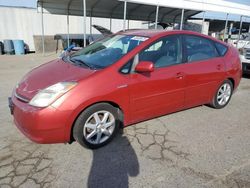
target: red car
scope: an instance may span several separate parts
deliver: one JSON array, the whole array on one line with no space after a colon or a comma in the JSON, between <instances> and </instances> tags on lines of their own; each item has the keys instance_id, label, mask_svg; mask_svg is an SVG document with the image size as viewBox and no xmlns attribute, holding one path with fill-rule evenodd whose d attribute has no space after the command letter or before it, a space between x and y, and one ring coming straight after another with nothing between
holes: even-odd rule
<instances>
[{"instance_id":1,"label":"red car","mask_svg":"<svg viewBox=\"0 0 250 188\"><path fill-rule=\"evenodd\" d=\"M97 148L106 144L113 138L119 128L142 121L203 104L208 104L215 108L224 108L230 100L233 92L238 87L242 73L239 55L235 48L213 38L198 33L186 31L131 30L127 31L114 34L96 42L77 52L59 59L54 60L34 69L23 78L14 90L12 96L9 100L9 105L13 114L15 123L22 133L35 142L40 143L62 143L76 141L85 146L92 148Z\"/></svg>"}]
</instances>

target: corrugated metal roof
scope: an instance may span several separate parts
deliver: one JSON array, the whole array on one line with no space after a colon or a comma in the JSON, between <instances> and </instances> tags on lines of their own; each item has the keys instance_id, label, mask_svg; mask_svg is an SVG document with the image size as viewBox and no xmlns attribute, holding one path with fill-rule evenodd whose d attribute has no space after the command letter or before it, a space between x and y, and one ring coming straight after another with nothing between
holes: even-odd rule
<instances>
[{"instance_id":1,"label":"corrugated metal roof","mask_svg":"<svg viewBox=\"0 0 250 188\"><path fill-rule=\"evenodd\" d=\"M86 7L87 13L86 11L87 16L98 17L112 18L119 19L123 19L124 3L123 1L113 0L86 0ZM81 16L83 15L82 6L82 0L38 0L38 6L43 6L45 12L53 14L72 15ZM153 21L155 21L156 7L148 4L134 3L130 3L128 0L127 7L127 14L126 18L130 20ZM161 6L159 9L159 13L158 22L179 22L181 18L181 9L177 8L165 7ZM188 18L202 11L198 10L185 10L184 19Z\"/></svg>"}]
</instances>

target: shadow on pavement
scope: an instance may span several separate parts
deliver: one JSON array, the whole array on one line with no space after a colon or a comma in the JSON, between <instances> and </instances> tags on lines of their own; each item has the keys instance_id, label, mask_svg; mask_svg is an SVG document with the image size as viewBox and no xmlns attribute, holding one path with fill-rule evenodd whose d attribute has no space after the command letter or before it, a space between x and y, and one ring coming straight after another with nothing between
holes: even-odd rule
<instances>
[{"instance_id":1,"label":"shadow on pavement","mask_svg":"<svg viewBox=\"0 0 250 188\"><path fill-rule=\"evenodd\" d=\"M93 151L93 159L91 168L88 179L88 188L109 187L120 187L118 188L128 187L128 180L129 176L133 177L139 175L139 163L136 154L134 150L130 144L126 136L122 135L122 133L118 133L116 137L109 144L102 148Z\"/></svg>"},{"instance_id":2,"label":"shadow on pavement","mask_svg":"<svg viewBox=\"0 0 250 188\"><path fill-rule=\"evenodd\" d=\"M250 79L250 74L244 74L243 73L242 78Z\"/></svg>"}]
</instances>

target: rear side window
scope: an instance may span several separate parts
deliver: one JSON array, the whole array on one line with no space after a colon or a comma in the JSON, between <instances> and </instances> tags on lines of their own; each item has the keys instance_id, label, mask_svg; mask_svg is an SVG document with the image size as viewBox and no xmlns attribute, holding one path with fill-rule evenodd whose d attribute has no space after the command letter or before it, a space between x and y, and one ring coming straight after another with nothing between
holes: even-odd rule
<instances>
[{"instance_id":1,"label":"rear side window","mask_svg":"<svg viewBox=\"0 0 250 188\"><path fill-rule=\"evenodd\" d=\"M220 56L224 56L225 55L227 51L227 47L224 45L220 43L216 42L215 41L215 45L217 49L217 51L218 51Z\"/></svg>"},{"instance_id":2,"label":"rear side window","mask_svg":"<svg viewBox=\"0 0 250 188\"><path fill-rule=\"evenodd\" d=\"M185 42L185 49L188 63L189 62L200 61L213 58L216 57L218 57L218 55L217 51L215 47L211 41L202 37L189 35L185 35L187 36L184 36Z\"/></svg>"}]
</instances>

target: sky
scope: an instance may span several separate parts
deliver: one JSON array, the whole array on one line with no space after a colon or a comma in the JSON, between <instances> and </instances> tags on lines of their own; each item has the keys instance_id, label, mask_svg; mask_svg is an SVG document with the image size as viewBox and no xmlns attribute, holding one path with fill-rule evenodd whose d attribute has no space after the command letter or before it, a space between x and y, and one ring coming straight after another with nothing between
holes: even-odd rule
<instances>
[{"instance_id":1,"label":"sky","mask_svg":"<svg viewBox=\"0 0 250 188\"><path fill-rule=\"evenodd\" d=\"M250 5L250 0L226 0L226 1L239 3L247 5Z\"/></svg>"},{"instance_id":2,"label":"sky","mask_svg":"<svg viewBox=\"0 0 250 188\"><path fill-rule=\"evenodd\" d=\"M12 6L29 7L36 8L36 0L0 0L0 5L7 6Z\"/></svg>"},{"instance_id":3,"label":"sky","mask_svg":"<svg viewBox=\"0 0 250 188\"><path fill-rule=\"evenodd\" d=\"M36 0L0 0L0 5L9 6L14 6L29 7L36 8ZM250 5L250 0L224 0L226 1L235 2L247 5Z\"/></svg>"},{"instance_id":4,"label":"sky","mask_svg":"<svg viewBox=\"0 0 250 188\"><path fill-rule=\"evenodd\" d=\"M1 5L6 6L10 6L25 7L36 8L36 0L0 0L0 7ZM206 14L207 19L208 18L215 19L225 19L225 14L221 13L213 13L210 12ZM226 1L239 3L247 5L250 5L250 0L224 0ZM229 19L233 20L238 21L240 20L240 16L238 15L229 15ZM250 21L250 19L245 18L245 21Z\"/></svg>"}]
</instances>

